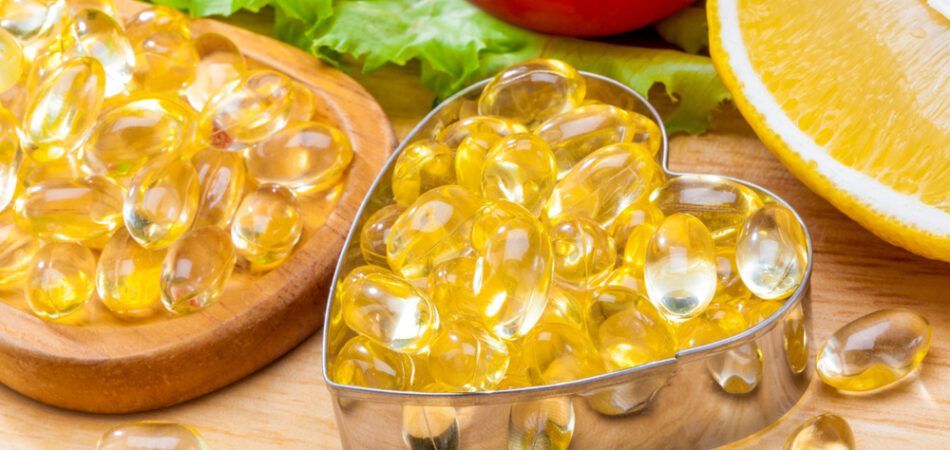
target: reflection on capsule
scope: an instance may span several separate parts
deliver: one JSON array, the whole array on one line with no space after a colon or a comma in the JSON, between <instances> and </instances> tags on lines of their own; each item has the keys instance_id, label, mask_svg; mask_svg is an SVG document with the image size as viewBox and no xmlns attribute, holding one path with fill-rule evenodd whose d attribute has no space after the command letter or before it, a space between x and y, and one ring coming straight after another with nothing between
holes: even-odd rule
<instances>
[{"instance_id":1,"label":"reflection on capsule","mask_svg":"<svg viewBox=\"0 0 950 450\"><path fill-rule=\"evenodd\" d=\"M411 450L454 450L459 448L460 437L455 408L448 406L437 406L403 405L403 422L402 431L405 444ZM445 391L430 391L434 392L447 392Z\"/></svg>"},{"instance_id":2,"label":"reflection on capsule","mask_svg":"<svg viewBox=\"0 0 950 450\"><path fill-rule=\"evenodd\" d=\"M97 450L129 450L133 449L168 450L211 450L196 429L180 423L161 421L140 421L120 425L109 430L98 441Z\"/></svg>"},{"instance_id":3,"label":"reflection on capsule","mask_svg":"<svg viewBox=\"0 0 950 450\"><path fill-rule=\"evenodd\" d=\"M762 380L763 372L763 358L761 350L756 342L751 342L716 354L707 359L707 368L710 374L717 383L727 394L745 394L753 391Z\"/></svg>"},{"instance_id":4,"label":"reflection on capsule","mask_svg":"<svg viewBox=\"0 0 950 450\"><path fill-rule=\"evenodd\" d=\"M853 450L855 446L853 434L849 425L842 417L826 413L811 418L805 421L791 433L783 446L783 450Z\"/></svg>"},{"instance_id":5,"label":"reflection on capsule","mask_svg":"<svg viewBox=\"0 0 950 450\"><path fill-rule=\"evenodd\" d=\"M509 450L532 450L537 449L566 450L570 445L574 430L575 419L572 399L567 396L513 404L509 412L508 446Z\"/></svg>"},{"instance_id":6,"label":"reflection on capsule","mask_svg":"<svg viewBox=\"0 0 950 450\"><path fill-rule=\"evenodd\" d=\"M494 115L512 119L530 128L554 115L578 106L582 101L586 92L586 81L574 68L560 61L548 59L536 59L512 66L495 76L483 90L478 102L478 114L483 115Z\"/></svg>"}]
</instances>

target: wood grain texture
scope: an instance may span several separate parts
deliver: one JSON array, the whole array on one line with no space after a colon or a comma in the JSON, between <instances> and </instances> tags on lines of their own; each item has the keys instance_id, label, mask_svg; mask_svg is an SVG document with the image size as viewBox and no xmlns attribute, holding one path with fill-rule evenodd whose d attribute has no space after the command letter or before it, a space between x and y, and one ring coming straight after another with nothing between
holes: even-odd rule
<instances>
[{"instance_id":1,"label":"wood grain texture","mask_svg":"<svg viewBox=\"0 0 950 450\"><path fill-rule=\"evenodd\" d=\"M95 299L78 317L71 317L68 323L45 322L29 313L18 291L0 292L5 302L0 307L0 381L15 390L49 404L77 410L112 413L138 411L175 404L215 390L248 375L293 348L321 326L328 284L348 229L374 177L395 145L395 136L381 108L367 92L351 78L299 50L260 35L217 22L204 20L193 23L195 33L214 32L228 36L243 51L251 67L275 67L313 90L317 116L341 128L350 137L356 156L343 183L329 192L301 196L305 225L304 236L291 258L277 269L258 276L239 268L226 287L225 293L215 304L195 314L126 325L111 317ZM146 5L128 1L117 2L126 17Z\"/></svg>"}]
</instances>

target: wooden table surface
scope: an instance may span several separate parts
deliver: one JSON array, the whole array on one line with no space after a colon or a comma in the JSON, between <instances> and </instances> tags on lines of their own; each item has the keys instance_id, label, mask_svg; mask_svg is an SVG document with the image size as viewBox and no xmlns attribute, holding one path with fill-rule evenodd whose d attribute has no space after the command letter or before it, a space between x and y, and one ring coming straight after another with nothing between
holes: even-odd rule
<instances>
[{"instance_id":1,"label":"wooden table surface","mask_svg":"<svg viewBox=\"0 0 950 450\"><path fill-rule=\"evenodd\" d=\"M803 217L813 237L815 262L812 288L813 334L816 343L822 342L837 328L862 315L886 307L906 307L925 315L934 327L933 346L917 378L893 390L869 397L844 397L816 380L801 403L782 421L770 429L734 445L738 448L780 448L787 433L806 417L822 412L833 412L846 418L853 428L858 448L950 448L950 264L927 260L887 244L855 224L792 177L763 146L733 107L726 107L716 115L715 132L701 136L679 136L672 140L673 169L718 173L749 179L784 197ZM127 421L149 419L182 421L198 428L213 449L332 449L341 447L328 394L323 384L321 369L321 337L313 336L282 358L257 373L217 392L174 407L141 414L109 416L78 413L45 406L0 386L0 449L91 449L104 430ZM416 82L416 69L389 67L368 76L355 75L383 105L400 137L404 136L432 105L432 96Z\"/></svg>"}]
</instances>

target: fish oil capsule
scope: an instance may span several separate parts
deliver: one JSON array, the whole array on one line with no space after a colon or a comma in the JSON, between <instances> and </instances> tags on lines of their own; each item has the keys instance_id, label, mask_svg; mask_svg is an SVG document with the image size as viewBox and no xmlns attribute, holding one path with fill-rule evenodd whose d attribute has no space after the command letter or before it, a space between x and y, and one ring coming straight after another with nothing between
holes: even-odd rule
<instances>
[{"instance_id":1,"label":"fish oil capsule","mask_svg":"<svg viewBox=\"0 0 950 450\"><path fill-rule=\"evenodd\" d=\"M409 356L405 354L396 352L378 344L364 336L357 336L350 339L337 354L333 357L330 369L333 381L340 384L390 390L407 390L413 377L413 365Z\"/></svg>"},{"instance_id":2,"label":"fish oil capsule","mask_svg":"<svg viewBox=\"0 0 950 450\"><path fill-rule=\"evenodd\" d=\"M623 253L626 247L628 238L634 229L643 224L651 225L655 227L664 217L663 213L646 198L643 198L624 209L607 230L613 237L617 246L618 252Z\"/></svg>"},{"instance_id":3,"label":"fish oil capsule","mask_svg":"<svg viewBox=\"0 0 950 450\"><path fill-rule=\"evenodd\" d=\"M477 194L481 194L482 173L485 161L490 150L502 138L486 133L474 133L459 143L455 153L454 168L458 184Z\"/></svg>"},{"instance_id":4,"label":"fish oil capsule","mask_svg":"<svg viewBox=\"0 0 950 450\"><path fill-rule=\"evenodd\" d=\"M820 349L817 361L817 371L822 381L844 393L862 394L882 391L894 386L918 370L931 345L932 329L928 321L917 313L902 309L884 309L863 316L847 324L835 332Z\"/></svg>"},{"instance_id":5,"label":"fish oil capsule","mask_svg":"<svg viewBox=\"0 0 950 450\"><path fill-rule=\"evenodd\" d=\"M483 115L491 115L509 118L530 127L534 126L552 116L580 105L586 93L586 81L573 67L560 61L549 59L536 59L512 66L495 76L483 90L478 102L478 114Z\"/></svg>"},{"instance_id":6,"label":"fish oil capsule","mask_svg":"<svg viewBox=\"0 0 950 450\"><path fill-rule=\"evenodd\" d=\"M6 210L13 200L18 185L18 175L23 157L20 145L16 119L11 113L0 105L0 213Z\"/></svg>"},{"instance_id":7,"label":"fish oil capsule","mask_svg":"<svg viewBox=\"0 0 950 450\"><path fill-rule=\"evenodd\" d=\"M99 439L96 449L101 450L211 450L197 430L192 427L174 422L158 421L138 421L117 426L109 430Z\"/></svg>"},{"instance_id":8,"label":"fish oil capsule","mask_svg":"<svg viewBox=\"0 0 950 450\"><path fill-rule=\"evenodd\" d=\"M520 204L535 215L539 214L554 187L556 172L556 164L548 144L536 136L526 133L521 133L504 138L493 147L487 156L482 169L482 193L488 200L505 200Z\"/></svg>"},{"instance_id":9,"label":"fish oil capsule","mask_svg":"<svg viewBox=\"0 0 950 450\"><path fill-rule=\"evenodd\" d=\"M66 3L69 9L69 13L73 16L77 15L87 9L93 9L101 11L105 13L117 21L121 21L121 17L114 4L111 0L67 0Z\"/></svg>"},{"instance_id":10,"label":"fish oil capsule","mask_svg":"<svg viewBox=\"0 0 950 450\"><path fill-rule=\"evenodd\" d=\"M19 228L14 221L13 212L0 213L0 288L10 286L22 280L26 275L34 256L40 247L40 242L31 235Z\"/></svg>"},{"instance_id":11,"label":"fish oil capsule","mask_svg":"<svg viewBox=\"0 0 950 450\"><path fill-rule=\"evenodd\" d=\"M139 244L149 249L158 249L168 247L180 237L190 228L195 217L199 202L200 190L197 173L190 161L176 154L165 154L150 161L134 176L124 202L123 215L127 230Z\"/></svg>"},{"instance_id":12,"label":"fish oil capsule","mask_svg":"<svg viewBox=\"0 0 950 450\"><path fill-rule=\"evenodd\" d=\"M196 117L187 105L175 98L147 95L134 97L129 101L106 112L101 115L83 152L83 161L95 173L105 175L115 179L120 179L132 176L150 159L160 154L177 152L193 135Z\"/></svg>"},{"instance_id":13,"label":"fish oil capsule","mask_svg":"<svg viewBox=\"0 0 950 450\"><path fill-rule=\"evenodd\" d=\"M36 92L41 85L66 61L61 45L57 42L38 50L36 56L33 58L32 65L23 69L27 71L24 83L26 92Z\"/></svg>"},{"instance_id":14,"label":"fish oil capsule","mask_svg":"<svg viewBox=\"0 0 950 450\"><path fill-rule=\"evenodd\" d=\"M678 213L667 217L658 227L648 247L644 269L644 278L649 298L666 317L675 321L682 321L700 314L710 302L715 294L717 277L715 257L715 248L709 230L697 219L691 215Z\"/></svg>"},{"instance_id":15,"label":"fish oil capsule","mask_svg":"<svg viewBox=\"0 0 950 450\"><path fill-rule=\"evenodd\" d=\"M92 58L81 57L72 59L63 64L39 89L34 95L25 115L23 124L24 150L31 159L43 163L61 158L84 143L92 129L103 103L106 77L101 64Z\"/></svg>"},{"instance_id":16,"label":"fish oil capsule","mask_svg":"<svg viewBox=\"0 0 950 450\"><path fill-rule=\"evenodd\" d=\"M732 306L727 304L711 304L703 313L677 325L676 330L677 348L681 350L708 344L729 338L746 330L748 326L744 316Z\"/></svg>"},{"instance_id":17,"label":"fish oil capsule","mask_svg":"<svg viewBox=\"0 0 950 450\"><path fill-rule=\"evenodd\" d=\"M497 201L490 201L484 204L478 212L474 220L471 231L471 243L473 248L480 253L484 252L486 242L495 232L498 228L510 219L522 217L533 217L530 212L520 205L502 200Z\"/></svg>"},{"instance_id":18,"label":"fish oil capsule","mask_svg":"<svg viewBox=\"0 0 950 450\"><path fill-rule=\"evenodd\" d=\"M537 449L558 450L566 450L570 447L575 425L575 418L572 397L557 397L514 404L510 408L507 446L509 450L533 450Z\"/></svg>"},{"instance_id":19,"label":"fish oil capsule","mask_svg":"<svg viewBox=\"0 0 950 450\"><path fill-rule=\"evenodd\" d=\"M740 302L744 299L751 297L751 293L742 281L736 264L735 251L735 247L728 245L716 247L717 286L714 301L731 303Z\"/></svg>"},{"instance_id":20,"label":"fish oil capsule","mask_svg":"<svg viewBox=\"0 0 950 450\"><path fill-rule=\"evenodd\" d=\"M791 433L783 446L783 450L852 450L856 448L852 431L846 420L836 414L821 414L805 421Z\"/></svg>"},{"instance_id":21,"label":"fish oil capsule","mask_svg":"<svg viewBox=\"0 0 950 450\"><path fill-rule=\"evenodd\" d=\"M133 80L143 89L154 92L178 92L194 80L199 57L197 52L188 36L180 33L164 30L148 35L145 39L134 43L134 51L136 62L133 74Z\"/></svg>"},{"instance_id":22,"label":"fish oil capsule","mask_svg":"<svg viewBox=\"0 0 950 450\"><path fill-rule=\"evenodd\" d=\"M408 449L412 450L435 449L458 449L460 438L460 432L456 409L451 406L424 406L405 403L402 407L402 437ZM447 391L437 390L444 386L436 382L424 387L423 392L449 392Z\"/></svg>"},{"instance_id":23,"label":"fish oil capsule","mask_svg":"<svg viewBox=\"0 0 950 450\"><path fill-rule=\"evenodd\" d=\"M559 217L585 217L593 220L608 229L625 209L647 197L657 184L661 182L664 175L645 147L639 144L623 143L608 146L594 152L583 159L561 180L557 183L544 210L544 215L550 222Z\"/></svg>"},{"instance_id":24,"label":"fish oil capsule","mask_svg":"<svg viewBox=\"0 0 950 450\"><path fill-rule=\"evenodd\" d=\"M783 341L783 347L787 364L792 373L797 374L801 374L807 369L809 360L809 354L808 335L805 322L804 310L801 303L799 303L790 308L783 321L782 327ZM778 303L776 302L762 302L765 303Z\"/></svg>"},{"instance_id":25,"label":"fish oil capsule","mask_svg":"<svg viewBox=\"0 0 950 450\"><path fill-rule=\"evenodd\" d=\"M236 254L228 233L217 227L207 226L190 231L172 244L169 248L163 261L160 284L162 292L162 303L168 311L178 314L193 312L208 306L222 294L226 283L233 271L236 260Z\"/></svg>"},{"instance_id":26,"label":"fish oil capsule","mask_svg":"<svg viewBox=\"0 0 950 450\"><path fill-rule=\"evenodd\" d=\"M643 274L643 270L638 268L626 265L622 265L610 273L602 286L620 286L631 290L644 297L648 297Z\"/></svg>"},{"instance_id":27,"label":"fish oil capsule","mask_svg":"<svg viewBox=\"0 0 950 450\"><path fill-rule=\"evenodd\" d=\"M184 93L190 105L197 111L201 111L207 102L220 88L238 80L247 69L243 56L231 40L217 33L205 33L193 39L193 44L198 56L198 60L193 81L184 89Z\"/></svg>"},{"instance_id":28,"label":"fish oil capsule","mask_svg":"<svg viewBox=\"0 0 950 450\"><path fill-rule=\"evenodd\" d=\"M103 68L106 76L105 85L105 97L111 97L124 92L132 77L136 62L136 55L120 24L106 13L95 9L87 9L72 17L61 37L61 41L64 55L67 59L83 56L93 58L99 61Z\"/></svg>"},{"instance_id":29,"label":"fish oil capsule","mask_svg":"<svg viewBox=\"0 0 950 450\"><path fill-rule=\"evenodd\" d=\"M21 160L17 178L20 185L25 189L45 181L82 178L90 175L76 154L70 154L60 159L46 163L38 163L28 158L24 158Z\"/></svg>"},{"instance_id":30,"label":"fish oil capsule","mask_svg":"<svg viewBox=\"0 0 950 450\"><path fill-rule=\"evenodd\" d=\"M119 230L112 236L104 247L100 256L96 273L96 287L99 298L108 309L121 318L140 318L152 314L159 301L161 293L160 285L161 267L166 252L144 249L124 230Z\"/></svg>"},{"instance_id":31,"label":"fish oil capsule","mask_svg":"<svg viewBox=\"0 0 950 450\"><path fill-rule=\"evenodd\" d=\"M62 27L62 20L68 8L63 0L7 0L0 4L0 26L20 41L23 46L24 56L29 60L33 59L38 49L50 43Z\"/></svg>"},{"instance_id":32,"label":"fish oil capsule","mask_svg":"<svg viewBox=\"0 0 950 450\"><path fill-rule=\"evenodd\" d=\"M724 391L731 394L745 394L754 390L762 380L763 374L763 356L760 348L756 342L752 342L735 347L714 355L707 362L707 368L711 376Z\"/></svg>"},{"instance_id":33,"label":"fish oil capsule","mask_svg":"<svg viewBox=\"0 0 950 450\"><path fill-rule=\"evenodd\" d=\"M28 304L35 314L44 318L55 319L67 316L82 307L91 297L95 288L96 258L89 249L79 244L70 242L51 242L43 245L36 254L31 264L24 287Z\"/></svg>"},{"instance_id":34,"label":"fish oil capsule","mask_svg":"<svg viewBox=\"0 0 950 450\"><path fill-rule=\"evenodd\" d=\"M393 170L392 181L393 196L398 204L403 207L408 207L421 195L437 187L455 183L454 162L454 156L450 148L439 142L427 139L415 142L404 149L398 157Z\"/></svg>"},{"instance_id":35,"label":"fish oil capsule","mask_svg":"<svg viewBox=\"0 0 950 450\"><path fill-rule=\"evenodd\" d=\"M606 371L596 348L584 331L564 324L543 323L537 325L525 336L522 348L531 380L538 384L555 384L594 376Z\"/></svg>"},{"instance_id":36,"label":"fish oil capsule","mask_svg":"<svg viewBox=\"0 0 950 450\"><path fill-rule=\"evenodd\" d=\"M17 200L14 206L17 223L35 236L45 240L82 242L95 240L109 235L122 225L121 209L124 190L110 179L98 175L79 179L55 179L41 182L27 189Z\"/></svg>"},{"instance_id":37,"label":"fish oil capsule","mask_svg":"<svg viewBox=\"0 0 950 450\"><path fill-rule=\"evenodd\" d=\"M490 308L490 304L482 304L476 294L480 289L479 280L483 269L480 260L473 256L461 256L435 266L428 276L428 290L432 302L438 309L441 317L446 321L450 318L469 316L479 318L488 317Z\"/></svg>"},{"instance_id":38,"label":"fish oil capsule","mask_svg":"<svg viewBox=\"0 0 950 450\"><path fill-rule=\"evenodd\" d=\"M259 187L244 198L234 215L231 231L232 241L238 253L251 263L252 270L267 270L283 263L290 255L302 235L303 227L299 202L293 192L283 186L271 184L266 184Z\"/></svg>"},{"instance_id":39,"label":"fish oil capsule","mask_svg":"<svg viewBox=\"0 0 950 450\"><path fill-rule=\"evenodd\" d=\"M389 265L386 258L386 241L392 227L396 220L403 211L398 205L391 204L381 208L371 215L363 226L360 233L360 247L363 258L367 263L385 267Z\"/></svg>"},{"instance_id":40,"label":"fish oil capsule","mask_svg":"<svg viewBox=\"0 0 950 450\"><path fill-rule=\"evenodd\" d=\"M225 152L210 147L195 154L192 158L192 163L197 173L200 190L200 198L194 223L195 227L210 225L226 228L231 222L232 218L240 203L243 194L246 177L246 169L244 159L241 155L233 152Z\"/></svg>"},{"instance_id":41,"label":"fish oil capsule","mask_svg":"<svg viewBox=\"0 0 950 450\"><path fill-rule=\"evenodd\" d=\"M292 90L294 101L290 115L290 121L299 122L305 122L313 120L315 108L313 91L308 87L296 81L292 81Z\"/></svg>"},{"instance_id":42,"label":"fish oil capsule","mask_svg":"<svg viewBox=\"0 0 950 450\"><path fill-rule=\"evenodd\" d=\"M436 381L446 385L469 391L482 391L491 389L500 382L506 371L509 363L508 350L506 344L478 323L459 320L450 324L444 324L430 346L428 360L429 370Z\"/></svg>"},{"instance_id":43,"label":"fish oil capsule","mask_svg":"<svg viewBox=\"0 0 950 450\"><path fill-rule=\"evenodd\" d=\"M164 6L152 6L142 10L126 23L125 29L129 39L132 42L140 42L156 32L171 32L190 37L190 30L188 24L188 18L180 12L172 8Z\"/></svg>"},{"instance_id":44,"label":"fish oil capsule","mask_svg":"<svg viewBox=\"0 0 950 450\"><path fill-rule=\"evenodd\" d=\"M539 323L560 323L586 330L586 309L589 298L589 294L587 291L555 283L550 289L547 304L538 322Z\"/></svg>"},{"instance_id":45,"label":"fish oil capsule","mask_svg":"<svg viewBox=\"0 0 950 450\"><path fill-rule=\"evenodd\" d=\"M0 60L4 61L3 67L0 70L0 92L5 91L15 85L22 75L25 69L25 63L21 46L15 37L5 30L0 27Z\"/></svg>"},{"instance_id":46,"label":"fish oil capsule","mask_svg":"<svg viewBox=\"0 0 950 450\"><path fill-rule=\"evenodd\" d=\"M223 87L208 101L201 113L199 125L200 137L207 140L214 146L220 149L235 151L243 149L248 145L262 141L284 127L289 121L294 99L292 93L291 80L284 75L270 70L257 70L246 73L242 78Z\"/></svg>"},{"instance_id":47,"label":"fish oil capsule","mask_svg":"<svg viewBox=\"0 0 950 450\"><path fill-rule=\"evenodd\" d=\"M553 252L549 236L537 219L532 216L523 216L509 220L497 228L486 241L482 257L484 266L481 287L478 293L480 304L491 305L487 319L496 335L504 339L511 339L525 335L537 322L546 307L548 293L553 277Z\"/></svg>"},{"instance_id":48,"label":"fish oil capsule","mask_svg":"<svg viewBox=\"0 0 950 450\"><path fill-rule=\"evenodd\" d=\"M614 268L617 258L615 251L615 245L611 236L596 223L588 219L580 218L559 221L550 227L549 231L554 255L554 269L557 277L572 284L586 286L597 286L605 279Z\"/></svg>"},{"instance_id":49,"label":"fish oil capsule","mask_svg":"<svg viewBox=\"0 0 950 450\"><path fill-rule=\"evenodd\" d=\"M420 196L393 224L387 239L387 259L392 270L407 279L426 277L434 265L470 253L469 237L472 233L472 223L481 206L481 200L469 191L457 185L449 185L436 188Z\"/></svg>"},{"instance_id":50,"label":"fish oil capsule","mask_svg":"<svg viewBox=\"0 0 950 450\"><path fill-rule=\"evenodd\" d=\"M785 298L791 295L803 281L808 261L807 239L803 227L792 212L782 206L771 204L761 208L748 218L737 239L735 255L738 271L745 286L757 296L768 300Z\"/></svg>"},{"instance_id":51,"label":"fish oil capsule","mask_svg":"<svg viewBox=\"0 0 950 450\"><path fill-rule=\"evenodd\" d=\"M643 272L647 253L652 238L656 232L656 227L652 224L642 224L633 229L628 236L622 255L622 264Z\"/></svg>"},{"instance_id":52,"label":"fish oil capsule","mask_svg":"<svg viewBox=\"0 0 950 450\"><path fill-rule=\"evenodd\" d=\"M440 131L436 136L436 140L446 145L451 149L455 149L467 138L476 134L481 134L493 136L497 138L502 138L519 133L526 133L528 130L521 124L511 120L502 117L492 116L474 116L461 119L451 124Z\"/></svg>"},{"instance_id":53,"label":"fish oil capsule","mask_svg":"<svg viewBox=\"0 0 950 450\"><path fill-rule=\"evenodd\" d=\"M345 323L352 329L377 343L395 351L407 353L418 352L428 347L439 328L439 315L427 296L415 287L391 272L385 271L368 273L348 283L341 295Z\"/></svg>"},{"instance_id":54,"label":"fish oil capsule","mask_svg":"<svg viewBox=\"0 0 950 450\"><path fill-rule=\"evenodd\" d=\"M638 305L643 300L643 296L633 290L620 286L603 286L589 292L589 301L585 317L587 321L587 328L595 344L599 344L599 329L602 324L613 315Z\"/></svg>"},{"instance_id":55,"label":"fish oil capsule","mask_svg":"<svg viewBox=\"0 0 950 450\"><path fill-rule=\"evenodd\" d=\"M749 188L736 182L712 175L684 175L673 178L650 195L650 201L666 215L678 213L689 213L704 223L717 241L732 240L748 217L763 205L761 198Z\"/></svg>"},{"instance_id":56,"label":"fish oil capsule","mask_svg":"<svg viewBox=\"0 0 950 450\"><path fill-rule=\"evenodd\" d=\"M666 321L646 299L641 298L635 304L617 313L611 315L597 328L597 344L609 370L620 370L655 361L673 358L676 350L673 331Z\"/></svg>"},{"instance_id":57,"label":"fish oil capsule","mask_svg":"<svg viewBox=\"0 0 950 450\"><path fill-rule=\"evenodd\" d=\"M249 175L260 183L273 183L282 185L297 192L318 191L327 189L339 182L354 156L349 140L343 132L333 126L316 122L296 122L288 125L268 138L249 148L245 155Z\"/></svg>"}]
</instances>

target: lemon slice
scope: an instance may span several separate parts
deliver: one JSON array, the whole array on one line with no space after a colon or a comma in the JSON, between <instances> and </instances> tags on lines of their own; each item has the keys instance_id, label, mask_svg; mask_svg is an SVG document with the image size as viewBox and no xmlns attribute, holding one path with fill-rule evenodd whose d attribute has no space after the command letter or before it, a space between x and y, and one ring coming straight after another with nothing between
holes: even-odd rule
<instances>
[{"instance_id":1,"label":"lemon slice","mask_svg":"<svg viewBox=\"0 0 950 450\"><path fill-rule=\"evenodd\" d=\"M882 238L924 256L950 261L950 21L935 7L919 0L814 0L712 0L707 3L711 57L739 109L762 140L799 179L846 214Z\"/></svg>"}]
</instances>

